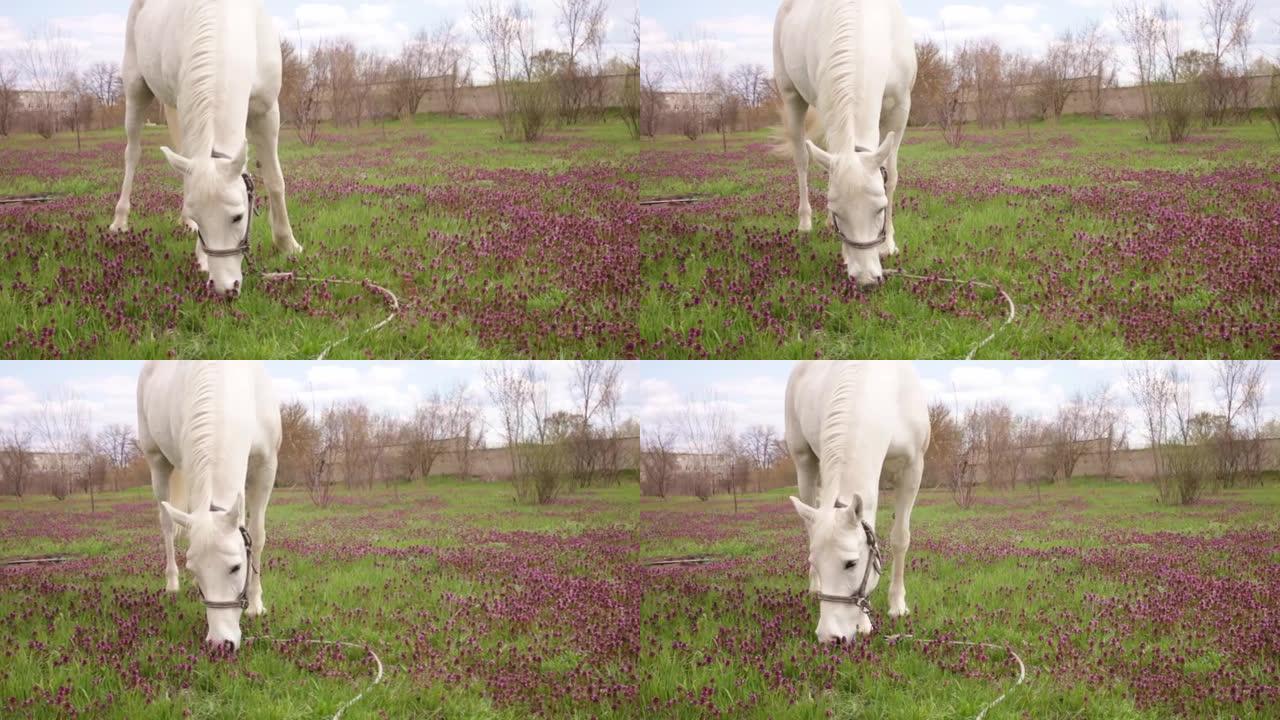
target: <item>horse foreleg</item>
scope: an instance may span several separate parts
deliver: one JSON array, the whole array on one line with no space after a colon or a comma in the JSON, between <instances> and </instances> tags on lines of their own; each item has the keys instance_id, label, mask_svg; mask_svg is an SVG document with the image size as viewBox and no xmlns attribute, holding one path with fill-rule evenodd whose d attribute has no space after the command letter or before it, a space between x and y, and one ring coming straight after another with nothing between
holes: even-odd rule
<instances>
[{"instance_id":1,"label":"horse foreleg","mask_svg":"<svg viewBox=\"0 0 1280 720\"><path fill-rule=\"evenodd\" d=\"M278 146L280 121L279 108L277 103L268 111L257 117L250 117L247 129L255 147L255 154L261 165L261 170L269 195L269 218L272 229L273 238L276 248L290 256L303 250L294 237L287 212L284 180L278 156Z\"/></svg>"},{"instance_id":2,"label":"horse foreleg","mask_svg":"<svg viewBox=\"0 0 1280 720\"><path fill-rule=\"evenodd\" d=\"M136 169L141 157L141 136L146 109L152 98L151 91L140 77L135 77L125 83L125 128L127 142L125 156L125 171L120 194L114 213L113 221L109 229L113 232L128 231L128 218L131 207L130 197Z\"/></svg>"},{"instance_id":3,"label":"horse foreleg","mask_svg":"<svg viewBox=\"0 0 1280 720\"><path fill-rule=\"evenodd\" d=\"M172 149L180 154L184 154L182 139L182 132L177 109L165 103L163 109ZM188 215L185 200L181 210L179 223L192 232L198 232L198 227L192 218ZM197 255L201 263L201 269L207 271L207 260L203 257L203 253L197 248Z\"/></svg>"},{"instance_id":4,"label":"horse foreleg","mask_svg":"<svg viewBox=\"0 0 1280 720\"><path fill-rule=\"evenodd\" d=\"M275 482L277 463L276 459L266 460L250 471L247 486L248 531L253 545L252 566L248 583L248 596L249 604L245 614L252 616L266 614L266 609L262 601L262 589L261 582L266 539L265 524L266 510L272 488Z\"/></svg>"},{"instance_id":5,"label":"horse foreleg","mask_svg":"<svg viewBox=\"0 0 1280 720\"><path fill-rule=\"evenodd\" d=\"M902 471L898 479L898 486L895 501L895 514L891 534L892 574L889 592L889 616L896 617L906 615L910 612L906 602L904 580L906 557L910 542L910 517L921 482L923 469L923 458L918 458Z\"/></svg>"},{"instance_id":6,"label":"horse foreleg","mask_svg":"<svg viewBox=\"0 0 1280 720\"><path fill-rule=\"evenodd\" d=\"M805 117L808 105L794 90L783 96L784 132L789 143L797 174L799 196L798 209L798 231L807 233L811 231L812 225L807 179L809 163L809 155L805 140Z\"/></svg>"},{"instance_id":7,"label":"horse foreleg","mask_svg":"<svg viewBox=\"0 0 1280 720\"><path fill-rule=\"evenodd\" d=\"M893 223L894 201L898 179L897 161L899 149L906 130L910 107L909 97L886 113L881 122L881 135L882 139L888 132L896 132L895 141L886 163L886 176L885 185L888 203L885 213L886 242L880 251L881 256L896 255L899 251L896 243Z\"/></svg>"},{"instance_id":8,"label":"horse foreleg","mask_svg":"<svg viewBox=\"0 0 1280 720\"><path fill-rule=\"evenodd\" d=\"M179 573L176 561L175 543L176 529L172 519L159 503L160 500L170 501L170 483L173 467L165 458L157 453L147 453L146 458L151 474L153 492L158 502L157 507L164 545L166 560L165 574L166 578L166 590L171 593L176 593L179 589Z\"/></svg>"}]
</instances>

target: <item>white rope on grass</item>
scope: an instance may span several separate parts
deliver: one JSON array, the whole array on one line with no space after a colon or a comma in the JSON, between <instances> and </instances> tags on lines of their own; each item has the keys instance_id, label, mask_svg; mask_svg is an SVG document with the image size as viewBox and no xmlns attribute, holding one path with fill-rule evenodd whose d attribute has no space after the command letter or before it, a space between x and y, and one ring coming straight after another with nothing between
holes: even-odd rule
<instances>
[{"instance_id":1,"label":"white rope on grass","mask_svg":"<svg viewBox=\"0 0 1280 720\"><path fill-rule=\"evenodd\" d=\"M1010 692L1023 684L1026 674L1025 664L1019 655L1009 647L991 643L951 640L941 640L930 638L919 638L911 634L893 634L885 636L885 640L891 644L899 640L908 640L920 643L937 643L961 646L981 647L1003 651L1017 662L1019 668L1019 672L1015 683L993 700L985 704L976 716L974 720L983 720L989 710L1004 700Z\"/></svg>"},{"instance_id":2,"label":"white rope on grass","mask_svg":"<svg viewBox=\"0 0 1280 720\"><path fill-rule=\"evenodd\" d=\"M993 284L981 281L952 278L937 276L911 274L897 269L890 269L885 271L885 275L894 275L913 280L933 281L987 288L994 290L1006 301L1008 312L1003 322L991 333L973 346L965 357L964 360L972 360L980 349L996 337L998 333L1015 320L1016 316L1016 307L1012 299L1004 290Z\"/></svg>"},{"instance_id":3,"label":"white rope on grass","mask_svg":"<svg viewBox=\"0 0 1280 720\"><path fill-rule=\"evenodd\" d=\"M270 636L256 636L247 638L248 642L260 640L278 643L300 643L341 646L363 649L376 663L377 671L373 681L355 696L341 705L333 715L331 720L339 720L344 712L357 702L368 692L380 683L384 674L383 663L371 647L352 642L288 638L277 638Z\"/></svg>"},{"instance_id":4,"label":"white rope on grass","mask_svg":"<svg viewBox=\"0 0 1280 720\"><path fill-rule=\"evenodd\" d=\"M334 278L321 278L297 275L291 271L262 273L263 279L269 281L284 280L310 282L319 284L332 283L339 284L358 285L380 292L389 302L392 311L388 316L357 335L356 337L362 337L371 333L386 325L394 319L399 312L400 306L397 296L390 290L367 279L359 281ZM349 334L325 345L315 360L325 360L331 349L353 337Z\"/></svg>"}]
</instances>

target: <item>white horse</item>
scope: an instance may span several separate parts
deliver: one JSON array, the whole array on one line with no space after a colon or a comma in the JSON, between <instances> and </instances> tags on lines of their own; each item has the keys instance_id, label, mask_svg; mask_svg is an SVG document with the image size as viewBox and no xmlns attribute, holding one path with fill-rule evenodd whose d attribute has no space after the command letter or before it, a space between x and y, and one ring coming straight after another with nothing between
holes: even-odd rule
<instances>
[{"instance_id":1,"label":"white horse","mask_svg":"<svg viewBox=\"0 0 1280 720\"><path fill-rule=\"evenodd\" d=\"M242 257L248 252L253 204L253 183L246 169L247 150L246 133L253 143L269 193L270 221L276 248L291 255L301 250L293 235L286 208L284 182L278 155L280 115L278 100L282 63L278 36L260 0L133 0L127 22L125 51L121 70L126 107L125 125L127 137L125 175L110 230L127 231L133 177L141 155L141 135L145 112L154 97L163 102L173 148L160 148L171 166L183 176L182 224L197 232L195 255L215 291L231 298L240 294Z\"/></svg>"},{"instance_id":2,"label":"white horse","mask_svg":"<svg viewBox=\"0 0 1280 720\"><path fill-rule=\"evenodd\" d=\"M799 231L807 233L812 227L807 177L810 156L829 172L828 197L829 220L840 238L847 272L863 288L884 282L880 257L897 253L892 220L892 203L898 179L897 155L908 120L911 93L917 70L914 46L904 13L896 0L783 0L774 24L774 75L781 98L785 132L799 179ZM827 152L805 138L805 118L808 107L814 106L825 133Z\"/></svg>"},{"instance_id":3,"label":"white horse","mask_svg":"<svg viewBox=\"0 0 1280 720\"><path fill-rule=\"evenodd\" d=\"M833 641L871 632L868 597L877 585L881 572L880 548L875 529L879 482L882 471L896 478L896 495L891 536L893 572L889 593L889 616L907 615L904 580L905 558L910 540L910 515L920 486L925 453L931 437L926 398L913 368L906 362L809 361L797 364L790 375L786 396L785 440L796 467L800 498L790 498L808 530L810 590L820 602L820 617L816 632L820 642Z\"/></svg>"},{"instance_id":4,"label":"white horse","mask_svg":"<svg viewBox=\"0 0 1280 720\"><path fill-rule=\"evenodd\" d=\"M177 525L185 529L190 541L185 565L193 574L207 611L207 642L237 648L241 643L240 619L243 611L252 616L264 614L261 585L262 555L265 542L265 511L275 480L281 436L280 407L262 364L243 362L152 362L145 364L138 379L138 444L150 468L166 553L166 590L177 593L179 586L174 543Z\"/></svg>"}]
</instances>

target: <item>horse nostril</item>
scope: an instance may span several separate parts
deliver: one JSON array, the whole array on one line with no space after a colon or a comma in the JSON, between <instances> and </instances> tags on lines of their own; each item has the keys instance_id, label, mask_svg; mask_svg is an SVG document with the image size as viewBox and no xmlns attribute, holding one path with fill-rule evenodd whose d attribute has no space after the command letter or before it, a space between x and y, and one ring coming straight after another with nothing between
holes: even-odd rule
<instances>
[{"instance_id":1,"label":"horse nostril","mask_svg":"<svg viewBox=\"0 0 1280 720\"><path fill-rule=\"evenodd\" d=\"M240 280L236 280L233 284L233 289L237 291L239 290L241 285L241 281Z\"/></svg>"}]
</instances>

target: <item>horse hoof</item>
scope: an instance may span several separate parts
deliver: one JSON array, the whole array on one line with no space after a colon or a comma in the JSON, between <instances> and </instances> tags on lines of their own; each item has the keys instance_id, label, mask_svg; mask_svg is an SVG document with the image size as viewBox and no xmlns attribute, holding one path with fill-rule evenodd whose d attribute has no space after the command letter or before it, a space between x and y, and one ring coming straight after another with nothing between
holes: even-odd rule
<instances>
[{"instance_id":1,"label":"horse hoof","mask_svg":"<svg viewBox=\"0 0 1280 720\"><path fill-rule=\"evenodd\" d=\"M114 220L109 227L109 231L115 233L124 232L128 232L128 225L127 221L119 220Z\"/></svg>"},{"instance_id":2,"label":"horse hoof","mask_svg":"<svg viewBox=\"0 0 1280 720\"><path fill-rule=\"evenodd\" d=\"M246 616L253 617L265 615L267 611L265 607L261 605L254 607L252 606L246 609Z\"/></svg>"},{"instance_id":3,"label":"horse hoof","mask_svg":"<svg viewBox=\"0 0 1280 720\"><path fill-rule=\"evenodd\" d=\"M900 608L891 608L888 613L889 616L894 618L906 616L910 614L910 610L904 606Z\"/></svg>"}]
</instances>

